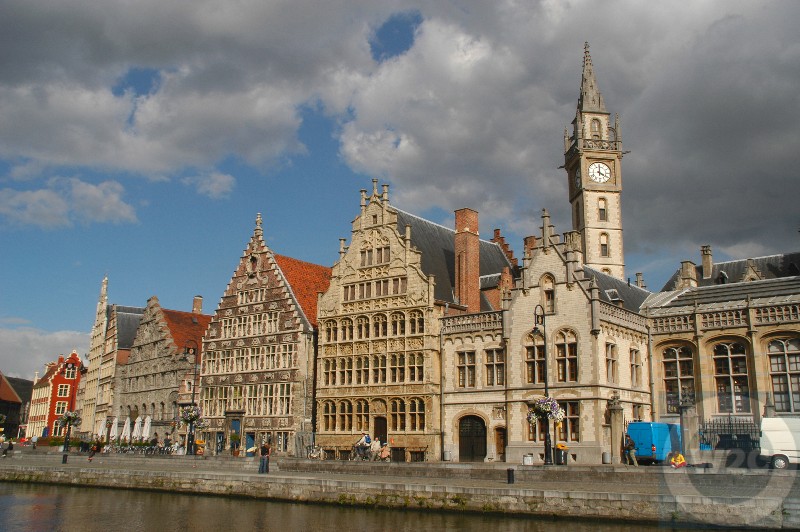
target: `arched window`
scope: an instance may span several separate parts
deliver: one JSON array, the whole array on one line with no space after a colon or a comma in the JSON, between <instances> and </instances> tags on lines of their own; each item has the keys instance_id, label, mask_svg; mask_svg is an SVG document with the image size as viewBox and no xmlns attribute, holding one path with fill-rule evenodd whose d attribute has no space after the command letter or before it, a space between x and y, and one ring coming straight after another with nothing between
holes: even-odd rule
<instances>
[{"instance_id":1,"label":"arched window","mask_svg":"<svg viewBox=\"0 0 800 532\"><path fill-rule=\"evenodd\" d=\"M556 359L558 371L558 382L574 382L578 380L578 361L577 340L574 332L567 330L558 332L555 337L555 341Z\"/></svg>"},{"instance_id":2,"label":"arched window","mask_svg":"<svg viewBox=\"0 0 800 532\"><path fill-rule=\"evenodd\" d=\"M553 276L549 274L545 274L540 280L541 303L546 313L555 313L555 282Z\"/></svg>"},{"instance_id":3,"label":"arched window","mask_svg":"<svg viewBox=\"0 0 800 532\"><path fill-rule=\"evenodd\" d=\"M767 351L769 355L770 371L775 409L779 412L800 412L800 338L780 338L769 342Z\"/></svg>"},{"instance_id":4,"label":"arched window","mask_svg":"<svg viewBox=\"0 0 800 532\"><path fill-rule=\"evenodd\" d=\"M607 233L600 233L600 255L603 257L609 257L610 252L609 247L609 238Z\"/></svg>"},{"instance_id":5,"label":"arched window","mask_svg":"<svg viewBox=\"0 0 800 532\"><path fill-rule=\"evenodd\" d=\"M412 311L409 315L409 330L410 334L424 334L424 318L422 312L418 311Z\"/></svg>"},{"instance_id":6,"label":"arched window","mask_svg":"<svg viewBox=\"0 0 800 532\"><path fill-rule=\"evenodd\" d=\"M361 339L368 339L370 336L369 318L361 316L356 319L356 338L360 340Z\"/></svg>"},{"instance_id":7,"label":"arched window","mask_svg":"<svg viewBox=\"0 0 800 532\"><path fill-rule=\"evenodd\" d=\"M392 399L390 403L390 428L394 431L406 431L406 406L404 400L400 399Z\"/></svg>"},{"instance_id":8,"label":"arched window","mask_svg":"<svg viewBox=\"0 0 800 532\"><path fill-rule=\"evenodd\" d=\"M387 320L386 315L382 314L377 314L373 316L373 337L379 338L387 336Z\"/></svg>"},{"instance_id":9,"label":"arched window","mask_svg":"<svg viewBox=\"0 0 800 532\"><path fill-rule=\"evenodd\" d=\"M545 350L544 339L541 334L528 336L528 342L530 345L525 346L526 352L526 367L527 383L532 384L543 384L545 381Z\"/></svg>"},{"instance_id":10,"label":"arched window","mask_svg":"<svg viewBox=\"0 0 800 532\"><path fill-rule=\"evenodd\" d=\"M663 350L663 361L664 385L666 400L666 412L672 414L679 414L680 400L688 395L694 397L695 390L694 386L693 353L691 348L687 346L678 346L676 347L669 347Z\"/></svg>"},{"instance_id":11,"label":"arched window","mask_svg":"<svg viewBox=\"0 0 800 532\"><path fill-rule=\"evenodd\" d=\"M719 413L750 413L749 387L747 365L746 347L740 342L717 343L713 348L713 355L718 407Z\"/></svg>"},{"instance_id":12,"label":"arched window","mask_svg":"<svg viewBox=\"0 0 800 532\"><path fill-rule=\"evenodd\" d=\"M343 431L352 431L353 415L353 409L351 401L343 401L339 403L339 417L338 430Z\"/></svg>"},{"instance_id":13,"label":"arched window","mask_svg":"<svg viewBox=\"0 0 800 532\"><path fill-rule=\"evenodd\" d=\"M367 401L362 399L356 400L355 415L355 430L369 432L369 405Z\"/></svg>"},{"instance_id":14,"label":"arched window","mask_svg":"<svg viewBox=\"0 0 800 532\"><path fill-rule=\"evenodd\" d=\"M391 332L392 336L401 336L405 335L405 315L401 312L396 312L391 314Z\"/></svg>"},{"instance_id":15,"label":"arched window","mask_svg":"<svg viewBox=\"0 0 800 532\"><path fill-rule=\"evenodd\" d=\"M601 128L601 124L600 120L595 118L596 119L592 119L590 127L591 129L591 138L598 140L602 137L600 132Z\"/></svg>"},{"instance_id":16,"label":"arched window","mask_svg":"<svg viewBox=\"0 0 800 532\"><path fill-rule=\"evenodd\" d=\"M351 341L354 339L353 332L353 323L351 319L346 318L341 321L341 339L344 341Z\"/></svg>"},{"instance_id":17,"label":"arched window","mask_svg":"<svg viewBox=\"0 0 800 532\"><path fill-rule=\"evenodd\" d=\"M425 431L425 404L422 398L412 398L409 402L409 430L414 431Z\"/></svg>"},{"instance_id":18,"label":"arched window","mask_svg":"<svg viewBox=\"0 0 800 532\"><path fill-rule=\"evenodd\" d=\"M336 427L336 409L335 404L331 401L325 401L323 408L323 431L335 431Z\"/></svg>"},{"instance_id":19,"label":"arched window","mask_svg":"<svg viewBox=\"0 0 800 532\"><path fill-rule=\"evenodd\" d=\"M598 219L601 221L607 221L608 219L607 204L607 200L604 198L598 198Z\"/></svg>"}]
</instances>

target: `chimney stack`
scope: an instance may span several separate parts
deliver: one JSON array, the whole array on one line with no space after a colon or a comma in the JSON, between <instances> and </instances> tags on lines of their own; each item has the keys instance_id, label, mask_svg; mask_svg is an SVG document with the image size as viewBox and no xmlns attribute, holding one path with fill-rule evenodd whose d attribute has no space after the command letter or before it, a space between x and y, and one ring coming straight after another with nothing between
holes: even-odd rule
<instances>
[{"instance_id":1,"label":"chimney stack","mask_svg":"<svg viewBox=\"0 0 800 532\"><path fill-rule=\"evenodd\" d=\"M711 277L712 273L713 265L713 260L712 253L710 245L704 245L701 247L702 261L702 275L703 279L707 279Z\"/></svg>"},{"instance_id":2,"label":"chimney stack","mask_svg":"<svg viewBox=\"0 0 800 532\"><path fill-rule=\"evenodd\" d=\"M202 311L203 297L199 295L198 295L193 298L192 313L197 314L202 314Z\"/></svg>"},{"instance_id":3,"label":"chimney stack","mask_svg":"<svg viewBox=\"0 0 800 532\"><path fill-rule=\"evenodd\" d=\"M455 296L459 304L464 305L469 313L480 313L480 245L478 229L478 212L471 209L464 208L455 211Z\"/></svg>"}]
</instances>

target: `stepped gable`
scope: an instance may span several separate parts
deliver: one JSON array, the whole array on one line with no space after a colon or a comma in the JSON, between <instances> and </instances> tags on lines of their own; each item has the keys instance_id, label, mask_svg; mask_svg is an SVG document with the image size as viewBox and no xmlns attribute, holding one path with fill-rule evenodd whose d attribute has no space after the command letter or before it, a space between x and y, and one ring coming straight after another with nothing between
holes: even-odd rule
<instances>
[{"instance_id":1,"label":"stepped gable","mask_svg":"<svg viewBox=\"0 0 800 532\"><path fill-rule=\"evenodd\" d=\"M427 275L435 275L434 298L445 303L454 303L455 285L455 230L448 228L395 208L397 215L397 230L402 236L407 225L411 226L411 243L421 254L422 271ZM502 247L497 243L481 239L479 243L480 253L480 277L500 274L507 267L513 270L513 266ZM481 310L492 310L483 306L489 303L482 296ZM487 277L487 285L491 282ZM480 287L484 287L483 280Z\"/></svg>"},{"instance_id":2,"label":"stepped gable","mask_svg":"<svg viewBox=\"0 0 800 532\"><path fill-rule=\"evenodd\" d=\"M288 286L306 318L313 327L317 328L317 315L318 293L327 291L331 280L331 268L307 262L277 254L273 254L276 263L287 282Z\"/></svg>"},{"instance_id":3,"label":"stepped gable","mask_svg":"<svg viewBox=\"0 0 800 532\"><path fill-rule=\"evenodd\" d=\"M211 316L203 314L172 310L162 308L161 310L174 343L179 350L186 346L189 340L191 340L199 343L199 339L203 336L211 320Z\"/></svg>"},{"instance_id":4,"label":"stepped gable","mask_svg":"<svg viewBox=\"0 0 800 532\"><path fill-rule=\"evenodd\" d=\"M610 304L618 304L620 299L622 302L622 307L629 311L638 313L642 305L651 293L645 289L639 287L607 274L589 267L583 266L585 278L594 278L597 283L601 300ZM615 292L619 299L614 299Z\"/></svg>"}]
</instances>

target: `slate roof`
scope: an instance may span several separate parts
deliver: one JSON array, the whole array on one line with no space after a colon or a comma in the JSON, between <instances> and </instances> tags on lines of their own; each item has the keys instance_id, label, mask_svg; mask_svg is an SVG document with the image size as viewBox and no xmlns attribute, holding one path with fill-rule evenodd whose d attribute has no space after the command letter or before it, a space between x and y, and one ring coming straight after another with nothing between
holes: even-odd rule
<instances>
[{"instance_id":1,"label":"slate roof","mask_svg":"<svg viewBox=\"0 0 800 532\"><path fill-rule=\"evenodd\" d=\"M397 228L400 235L404 234L406 225L411 225L411 243L422 255L421 264L423 272L427 275L435 275L434 298L447 303L454 303L455 283L455 230L448 228L395 208L397 212ZM501 273L505 266L513 270L512 265L500 246L492 241L480 240L480 277ZM481 305L483 311L485 300ZM491 282L487 277L486 284ZM483 279L480 286L484 287Z\"/></svg>"},{"instance_id":2,"label":"slate roof","mask_svg":"<svg viewBox=\"0 0 800 532\"><path fill-rule=\"evenodd\" d=\"M165 309L161 308L176 347L180 350L191 340L197 343L197 347L199 348L207 328L211 320L211 316L203 314Z\"/></svg>"},{"instance_id":3,"label":"slate roof","mask_svg":"<svg viewBox=\"0 0 800 532\"><path fill-rule=\"evenodd\" d=\"M317 327L317 314L318 292L327 292L330 283L332 269L327 267L303 261L286 256L274 254L275 261L289 285L291 291L301 310L312 327Z\"/></svg>"},{"instance_id":4,"label":"slate roof","mask_svg":"<svg viewBox=\"0 0 800 532\"><path fill-rule=\"evenodd\" d=\"M800 301L800 276L795 276L754 281L695 287L653 294L644 305L652 309L674 309L678 307L690 307L717 306L733 308L740 308L746 306L748 302L761 302L775 304L794 302Z\"/></svg>"},{"instance_id":5,"label":"slate roof","mask_svg":"<svg viewBox=\"0 0 800 532\"><path fill-rule=\"evenodd\" d=\"M696 275L698 286L708 286L717 285L721 272L725 272L728 283L736 283L740 282L748 269L748 261L752 260L754 267L759 270L766 280L800 275L800 252L793 252L789 253L755 258L713 263L710 278L703 278L702 271L702 264L695 266ZM680 267L666 283L661 291L673 291L680 277Z\"/></svg>"},{"instance_id":6,"label":"slate roof","mask_svg":"<svg viewBox=\"0 0 800 532\"><path fill-rule=\"evenodd\" d=\"M622 307L633 312L639 312L641 307L644 302L651 294L648 290L644 289L597 270L584 266L584 273L587 278L595 277L599 289L599 293L601 300L613 304L617 304L620 299L622 300Z\"/></svg>"},{"instance_id":7,"label":"slate roof","mask_svg":"<svg viewBox=\"0 0 800 532\"><path fill-rule=\"evenodd\" d=\"M135 338L136 332L143 315L145 308L141 307L134 307L115 305L109 305L107 308L107 317L110 319L112 311L116 310L117 334L117 349L131 349Z\"/></svg>"}]
</instances>

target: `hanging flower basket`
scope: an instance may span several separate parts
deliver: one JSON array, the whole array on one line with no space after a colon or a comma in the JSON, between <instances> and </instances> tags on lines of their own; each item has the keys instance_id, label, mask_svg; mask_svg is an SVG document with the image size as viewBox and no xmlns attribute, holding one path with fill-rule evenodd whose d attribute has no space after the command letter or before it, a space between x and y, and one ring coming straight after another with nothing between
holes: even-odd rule
<instances>
[{"instance_id":1,"label":"hanging flower basket","mask_svg":"<svg viewBox=\"0 0 800 532\"><path fill-rule=\"evenodd\" d=\"M80 422L80 417L76 411L66 411L60 416L59 420L62 425L75 425Z\"/></svg>"},{"instance_id":2,"label":"hanging flower basket","mask_svg":"<svg viewBox=\"0 0 800 532\"><path fill-rule=\"evenodd\" d=\"M200 409L196 406L188 406L181 409L180 414L180 420L182 425L196 424L200 420L202 419L202 414Z\"/></svg>"},{"instance_id":3,"label":"hanging flower basket","mask_svg":"<svg viewBox=\"0 0 800 532\"><path fill-rule=\"evenodd\" d=\"M527 416L528 422L532 424L539 419L544 419L553 420L557 423L561 422L564 419L565 413L564 409L560 407L555 399L551 397L543 397L534 401L533 405L529 410Z\"/></svg>"},{"instance_id":4,"label":"hanging flower basket","mask_svg":"<svg viewBox=\"0 0 800 532\"><path fill-rule=\"evenodd\" d=\"M7 419L7 416L4 414L0 414L0 425L6 424L5 423Z\"/></svg>"}]
</instances>

